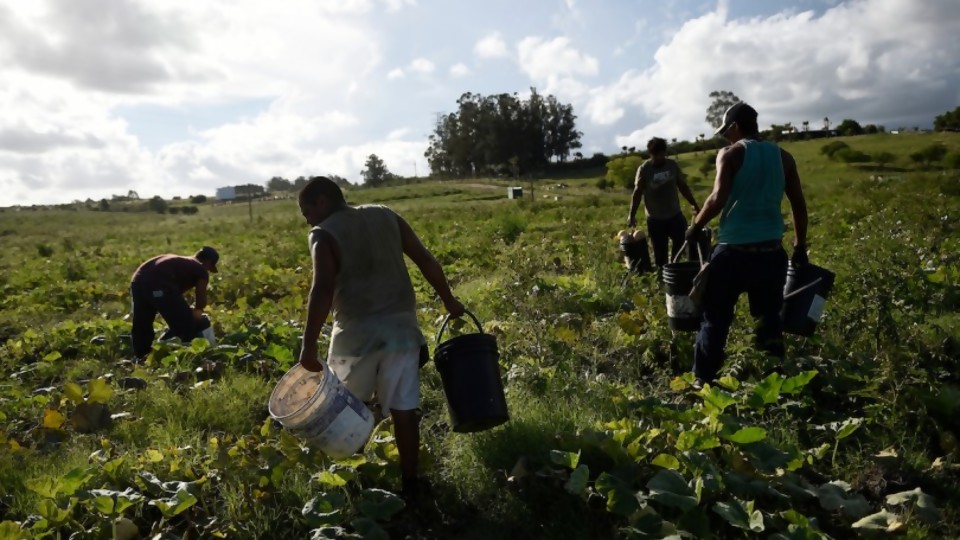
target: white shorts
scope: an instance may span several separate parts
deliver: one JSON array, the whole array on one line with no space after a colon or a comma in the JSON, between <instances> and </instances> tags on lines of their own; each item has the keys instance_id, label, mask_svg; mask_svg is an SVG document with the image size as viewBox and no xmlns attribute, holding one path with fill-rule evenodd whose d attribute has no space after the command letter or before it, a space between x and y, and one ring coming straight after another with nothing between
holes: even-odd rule
<instances>
[{"instance_id":1,"label":"white shorts","mask_svg":"<svg viewBox=\"0 0 960 540\"><path fill-rule=\"evenodd\" d=\"M420 400L419 361L420 347L403 351L381 351L361 357L328 356L328 365L348 389L363 401L370 402L375 397L385 415L390 410L404 411L418 409Z\"/></svg>"}]
</instances>

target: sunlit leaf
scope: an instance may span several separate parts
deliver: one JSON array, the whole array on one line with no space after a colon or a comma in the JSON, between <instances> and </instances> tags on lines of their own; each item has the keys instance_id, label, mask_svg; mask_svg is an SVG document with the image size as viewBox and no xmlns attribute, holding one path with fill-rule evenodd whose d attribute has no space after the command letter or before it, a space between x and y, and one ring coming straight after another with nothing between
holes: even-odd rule
<instances>
[{"instance_id":1,"label":"sunlit leaf","mask_svg":"<svg viewBox=\"0 0 960 540\"><path fill-rule=\"evenodd\" d=\"M262 353L266 356L272 358L277 361L282 365L291 365L294 361L294 355L290 350L275 343L271 343Z\"/></svg>"},{"instance_id":2,"label":"sunlit leaf","mask_svg":"<svg viewBox=\"0 0 960 540\"><path fill-rule=\"evenodd\" d=\"M718 447L721 445L719 438L716 435L710 434L700 429L693 429L682 433L678 436L676 446L680 451L693 450L705 450Z\"/></svg>"},{"instance_id":3,"label":"sunlit leaf","mask_svg":"<svg viewBox=\"0 0 960 540\"><path fill-rule=\"evenodd\" d=\"M699 395L703 397L705 407L710 414L715 415L722 413L728 407L737 403L737 400L729 393L719 388L711 386L707 386L700 390Z\"/></svg>"},{"instance_id":4,"label":"sunlit leaf","mask_svg":"<svg viewBox=\"0 0 960 540\"><path fill-rule=\"evenodd\" d=\"M346 503L346 498L342 493L336 492L326 492L308 501L302 510L302 514L308 526L315 528L334 525L341 521L342 510Z\"/></svg>"},{"instance_id":5,"label":"sunlit leaf","mask_svg":"<svg viewBox=\"0 0 960 540\"><path fill-rule=\"evenodd\" d=\"M672 470L666 469L658 472L646 485L649 491L649 498L659 503L686 511L696 507L699 501L695 491L689 486L683 476Z\"/></svg>"},{"instance_id":6,"label":"sunlit leaf","mask_svg":"<svg viewBox=\"0 0 960 540\"><path fill-rule=\"evenodd\" d=\"M667 469L671 469L676 470L680 468L680 463L678 459L672 455L661 453L654 458L651 462L651 464Z\"/></svg>"},{"instance_id":7,"label":"sunlit leaf","mask_svg":"<svg viewBox=\"0 0 960 540\"><path fill-rule=\"evenodd\" d=\"M62 358L62 354L58 351L53 351L43 356L43 360L48 362L52 362Z\"/></svg>"},{"instance_id":8,"label":"sunlit leaf","mask_svg":"<svg viewBox=\"0 0 960 540\"><path fill-rule=\"evenodd\" d=\"M789 377L784 380L780 390L781 393L786 394L795 394L800 392L818 373L816 370L809 370L801 373L795 376Z\"/></svg>"},{"instance_id":9,"label":"sunlit leaf","mask_svg":"<svg viewBox=\"0 0 960 540\"><path fill-rule=\"evenodd\" d=\"M565 484L565 490L572 495L581 495L586 489L589 478L589 469L586 464L581 464L572 472L569 479Z\"/></svg>"},{"instance_id":10,"label":"sunlit leaf","mask_svg":"<svg viewBox=\"0 0 960 540\"><path fill-rule=\"evenodd\" d=\"M758 409L762 408L764 405L768 405L776 402L779 397L780 392L783 382L782 376L777 373L772 373L756 385L747 402L749 406Z\"/></svg>"},{"instance_id":11,"label":"sunlit leaf","mask_svg":"<svg viewBox=\"0 0 960 540\"><path fill-rule=\"evenodd\" d=\"M881 511L864 517L852 524L852 528L871 530L881 530L886 531L897 524L899 519L897 515L886 510Z\"/></svg>"},{"instance_id":12,"label":"sunlit leaf","mask_svg":"<svg viewBox=\"0 0 960 540\"><path fill-rule=\"evenodd\" d=\"M45 409L42 421L42 427L50 429L59 429L64 425L66 418L63 414L56 410L52 409Z\"/></svg>"},{"instance_id":13,"label":"sunlit leaf","mask_svg":"<svg viewBox=\"0 0 960 540\"><path fill-rule=\"evenodd\" d=\"M567 452L558 450L550 450L550 458L553 463L570 469L575 469L579 463L580 453Z\"/></svg>"},{"instance_id":14,"label":"sunlit leaf","mask_svg":"<svg viewBox=\"0 0 960 540\"><path fill-rule=\"evenodd\" d=\"M165 499L159 499L149 502L158 508L165 518L169 519L182 513L197 503L197 497L188 491L184 489L176 492L175 496Z\"/></svg>"},{"instance_id":15,"label":"sunlit leaf","mask_svg":"<svg viewBox=\"0 0 960 540\"><path fill-rule=\"evenodd\" d=\"M69 399L76 404L81 404L84 400L82 387L80 385L73 382L67 382L64 386L64 395Z\"/></svg>"},{"instance_id":16,"label":"sunlit leaf","mask_svg":"<svg viewBox=\"0 0 960 540\"><path fill-rule=\"evenodd\" d=\"M72 496L80 489L84 487L95 475L93 469L89 467L78 467L71 470L61 477L60 482L59 493L63 495Z\"/></svg>"},{"instance_id":17,"label":"sunlit leaf","mask_svg":"<svg viewBox=\"0 0 960 540\"><path fill-rule=\"evenodd\" d=\"M37 513L42 517L55 524L59 524L63 523L69 519L72 513L73 505L71 504L65 508L61 508L53 499L42 499L37 506Z\"/></svg>"},{"instance_id":18,"label":"sunlit leaf","mask_svg":"<svg viewBox=\"0 0 960 540\"><path fill-rule=\"evenodd\" d=\"M682 391L689 387L690 387L690 383L685 380L684 378L680 377L674 377L670 382L670 388L674 391Z\"/></svg>"},{"instance_id":19,"label":"sunlit leaf","mask_svg":"<svg viewBox=\"0 0 960 540\"><path fill-rule=\"evenodd\" d=\"M160 462L164 460L164 454L158 450L150 448L146 450L143 455L146 460L150 462L155 463Z\"/></svg>"},{"instance_id":20,"label":"sunlit leaf","mask_svg":"<svg viewBox=\"0 0 960 540\"><path fill-rule=\"evenodd\" d=\"M88 384L89 395L87 400L93 403L105 403L113 396L113 391L109 384L106 380L98 378L90 381Z\"/></svg>"},{"instance_id":21,"label":"sunlit leaf","mask_svg":"<svg viewBox=\"0 0 960 540\"><path fill-rule=\"evenodd\" d=\"M740 381L737 379L728 375L720 378L716 381L718 385L731 391L737 391L740 387Z\"/></svg>"},{"instance_id":22,"label":"sunlit leaf","mask_svg":"<svg viewBox=\"0 0 960 540\"><path fill-rule=\"evenodd\" d=\"M841 440L849 436L859 429L863 422L863 418L850 418L841 423L836 434L836 439Z\"/></svg>"},{"instance_id":23,"label":"sunlit leaf","mask_svg":"<svg viewBox=\"0 0 960 540\"><path fill-rule=\"evenodd\" d=\"M939 518L939 511L935 504L934 498L928 494L924 492L919 487L912 490L891 494L886 497L886 503L889 505L897 505L914 504L918 515L927 523L936 523Z\"/></svg>"},{"instance_id":24,"label":"sunlit leaf","mask_svg":"<svg viewBox=\"0 0 960 540\"><path fill-rule=\"evenodd\" d=\"M631 490L628 484L616 476L604 472L599 475L594 484L596 491L605 497L607 501L607 510L612 513L624 516L628 516L638 509L640 505L635 492Z\"/></svg>"},{"instance_id":25,"label":"sunlit leaf","mask_svg":"<svg viewBox=\"0 0 960 540\"><path fill-rule=\"evenodd\" d=\"M721 434L722 437L732 442L740 444L748 444L764 440L766 437L766 430L759 427L746 427L728 435Z\"/></svg>"}]
</instances>

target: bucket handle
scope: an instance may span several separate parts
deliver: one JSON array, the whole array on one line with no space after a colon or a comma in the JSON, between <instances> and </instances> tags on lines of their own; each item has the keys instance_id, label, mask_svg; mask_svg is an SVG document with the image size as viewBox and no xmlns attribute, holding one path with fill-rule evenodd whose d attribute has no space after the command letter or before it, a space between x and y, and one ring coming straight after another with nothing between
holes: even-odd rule
<instances>
[{"instance_id":1,"label":"bucket handle","mask_svg":"<svg viewBox=\"0 0 960 540\"><path fill-rule=\"evenodd\" d=\"M436 340L436 344L439 345L441 341L442 335L451 317L450 314L447 314L438 332ZM482 325L472 312L465 310L465 313L470 316L477 326L479 330L479 333L483 334L484 333Z\"/></svg>"},{"instance_id":2,"label":"bucket handle","mask_svg":"<svg viewBox=\"0 0 960 540\"><path fill-rule=\"evenodd\" d=\"M688 244L688 240L685 240L676 254L670 262L676 263L680 256L684 251ZM702 250L698 241L697 246L697 250L699 261L701 268L704 264L704 260Z\"/></svg>"},{"instance_id":3,"label":"bucket handle","mask_svg":"<svg viewBox=\"0 0 960 540\"><path fill-rule=\"evenodd\" d=\"M784 296L783 299L786 300L798 294L803 291L808 289L820 283L823 279L822 277L818 277L817 279L806 285Z\"/></svg>"}]
</instances>

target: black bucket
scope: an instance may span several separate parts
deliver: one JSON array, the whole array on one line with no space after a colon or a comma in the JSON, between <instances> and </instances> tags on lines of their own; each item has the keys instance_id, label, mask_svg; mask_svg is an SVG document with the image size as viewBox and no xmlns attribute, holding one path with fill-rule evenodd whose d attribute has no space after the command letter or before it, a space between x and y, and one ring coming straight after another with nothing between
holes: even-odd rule
<instances>
[{"instance_id":1,"label":"black bucket","mask_svg":"<svg viewBox=\"0 0 960 540\"><path fill-rule=\"evenodd\" d=\"M632 239L627 242L621 241L619 245L620 250L623 254L625 263L628 269L632 272L638 274L642 274L652 271L652 267L647 239L643 238L639 240Z\"/></svg>"},{"instance_id":2,"label":"black bucket","mask_svg":"<svg viewBox=\"0 0 960 540\"><path fill-rule=\"evenodd\" d=\"M701 311L689 296L693 283L694 277L699 273L701 266L699 262L687 261L666 263L663 268L662 276L666 291L666 304L670 330L679 331L695 331L699 329Z\"/></svg>"},{"instance_id":3,"label":"black bucket","mask_svg":"<svg viewBox=\"0 0 960 540\"><path fill-rule=\"evenodd\" d=\"M437 337L437 345L434 357L437 369L440 374L451 418L453 431L463 433L483 431L507 422L509 418L505 396L500 374L499 354L495 337L483 332L482 326L472 313L466 312L478 326L479 333L467 334L452 338L440 344L440 340L449 320L449 316L444 320Z\"/></svg>"},{"instance_id":4,"label":"black bucket","mask_svg":"<svg viewBox=\"0 0 960 540\"><path fill-rule=\"evenodd\" d=\"M791 263L788 267L784 293L784 301L781 313L781 317L783 321L783 331L792 334L808 337L813 335L822 315L826 299L831 291L835 278L835 274L823 268L810 264L803 265L798 270Z\"/></svg>"}]
</instances>

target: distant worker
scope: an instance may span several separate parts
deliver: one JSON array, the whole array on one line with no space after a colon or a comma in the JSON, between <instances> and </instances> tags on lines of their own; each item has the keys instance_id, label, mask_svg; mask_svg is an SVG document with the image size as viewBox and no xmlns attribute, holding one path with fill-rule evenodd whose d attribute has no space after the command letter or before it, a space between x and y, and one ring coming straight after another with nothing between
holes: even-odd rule
<instances>
[{"instance_id":1,"label":"distant worker","mask_svg":"<svg viewBox=\"0 0 960 540\"><path fill-rule=\"evenodd\" d=\"M326 360L332 372L360 399L369 402L375 397L384 413L392 417L402 476L402 495L409 501L417 499L420 483L418 477L419 429L417 413L420 403L419 364L426 345L418 322L415 293L403 257L408 256L435 291L451 317L461 317L465 308L452 293L442 267L403 218L387 207L378 205L348 206L339 186L327 177L315 177L304 186L298 196L301 213L312 228L309 234L313 273L299 362L306 370L317 372L325 369L318 352L318 338L329 313L333 312L333 326Z\"/></svg>"},{"instance_id":2,"label":"distant worker","mask_svg":"<svg viewBox=\"0 0 960 540\"><path fill-rule=\"evenodd\" d=\"M214 248L205 246L192 257L169 254L155 256L138 267L131 280L131 292L133 307L131 336L134 355L138 360L150 352L154 337L153 323L158 312L167 323L170 330L167 335L178 337L186 343L199 336L209 323L202 313L207 304L207 289L210 272L216 273L219 254ZM195 303L192 309L182 294L194 288Z\"/></svg>"},{"instance_id":3,"label":"distant worker","mask_svg":"<svg viewBox=\"0 0 960 540\"><path fill-rule=\"evenodd\" d=\"M694 368L697 386L715 380L724 360L724 351L736 304L741 293L747 292L751 315L757 319L756 342L757 349L783 359L784 348L780 315L787 267L787 256L782 244L785 226L781 211L781 203L785 193L790 203L795 234L791 262L796 266L807 264L806 239L808 215L795 160L792 155L771 142L759 140L757 112L749 105L740 101L725 112L722 125L715 133L723 135L731 144L719 151L716 162L717 173L713 190L685 236L691 242L697 240L706 224L719 214L718 245L711 256L700 330L696 340Z\"/></svg>"},{"instance_id":4,"label":"distant worker","mask_svg":"<svg viewBox=\"0 0 960 540\"><path fill-rule=\"evenodd\" d=\"M671 258L675 257L682 247L687 223L680 206L678 191L693 206L694 214L699 213L700 209L687 183L681 170L675 161L666 157L667 144L665 139L654 137L646 145L651 158L642 163L636 172L634 189L628 219L628 226L632 228L636 227L636 214L642 199L645 205L648 233L654 253L654 260L657 267L662 268L668 261L668 239L671 244Z\"/></svg>"}]
</instances>

